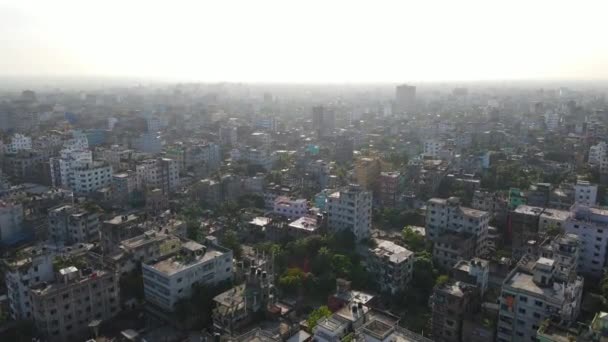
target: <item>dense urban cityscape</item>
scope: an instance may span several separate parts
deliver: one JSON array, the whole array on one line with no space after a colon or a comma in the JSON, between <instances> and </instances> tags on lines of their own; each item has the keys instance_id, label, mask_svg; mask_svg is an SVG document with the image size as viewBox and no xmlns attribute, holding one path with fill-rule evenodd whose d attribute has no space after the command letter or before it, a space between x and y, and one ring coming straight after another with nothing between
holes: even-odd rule
<instances>
[{"instance_id":1,"label":"dense urban cityscape","mask_svg":"<svg viewBox=\"0 0 608 342\"><path fill-rule=\"evenodd\" d=\"M2 169L0 192L0 234L3 280L0 290L0 341L320 341L604 341L608 331L608 280L605 275L608 252L608 173L608 107L605 87L469 84L328 86L182 83L113 87L81 91L51 87L3 92L0 102Z\"/></svg>"},{"instance_id":2,"label":"dense urban cityscape","mask_svg":"<svg viewBox=\"0 0 608 342\"><path fill-rule=\"evenodd\" d=\"M606 38L607 0L181 0L177 1L121 0L0 0L0 342L608 342L608 44Z\"/></svg>"}]
</instances>

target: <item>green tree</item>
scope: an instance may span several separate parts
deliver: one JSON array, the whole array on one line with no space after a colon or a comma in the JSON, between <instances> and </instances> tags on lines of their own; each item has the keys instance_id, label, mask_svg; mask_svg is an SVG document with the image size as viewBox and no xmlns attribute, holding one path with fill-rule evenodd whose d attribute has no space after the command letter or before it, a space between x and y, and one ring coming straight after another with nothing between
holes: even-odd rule
<instances>
[{"instance_id":1,"label":"green tree","mask_svg":"<svg viewBox=\"0 0 608 342\"><path fill-rule=\"evenodd\" d=\"M309 328L310 329L314 328L320 320L326 317L328 317L332 315L332 313L327 306L322 306L310 312L312 313L307 317L307 324Z\"/></svg>"},{"instance_id":2,"label":"green tree","mask_svg":"<svg viewBox=\"0 0 608 342\"><path fill-rule=\"evenodd\" d=\"M440 286L447 283L449 280L449 276L445 275L441 275L437 277L436 284L438 286Z\"/></svg>"},{"instance_id":3,"label":"green tree","mask_svg":"<svg viewBox=\"0 0 608 342\"><path fill-rule=\"evenodd\" d=\"M288 268L279 279L279 285L285 292L293 294L297 293L298 290L301 289L307 276L306 273L299 268Z\"/></svg>"},{"instance_id":4,"label":"green tree","mask_svg":"<svg viewBox=\"0 0 608 342\"><path fill-rule=\"evenodd\" d=\"M426 246L425 239L422 235L413 230L411 226L406 226L402 232L402 236L404 241L408 248L414 252L419 252L424 250Z\"/></svg>"},{"instance_id":5,"label":"green tree","mask_svg":"<svg viewBox=\"0 0 608 342\"><path fill-rule=\"evenodd\" d=\"M555 223L551 223L547 226L546 231L546 235L552 237L554 237L564 232L564 230L556 225Z\"/></svg>"},{"instance_id":6,"label":"green tree","mask_svg":"<svg viewBox=\"0 0 608 342\"><path fill-rule=\"evenodd\" d=\"M339 254L335 254L331 260L331 267L334 273L339 277L345 277L349 278L351 274L352 266L352 262L347 256Z\"/></svg>"},{"instance_id":7,"label":"green tree","mask_svg":"<svg viewBox=\"0 0 608 342\"><path fill-rule=\"evenodd\" d=\"M432 261L429 257L425 256L419 256L414 259L412 284L414 288L426 291L427 292L434 287L437 273Z\"/></svg>"},{"instance_id":8,"label":"green tree","mask_svg":"<svg viewBox=\"0 0 608 342\"><path fill-rule=\"evenodd\" d=\"M239 241L237 234L234 230L228 230L223 234L221 239L220 240L220 244L225 247L230 249L233 251L233 255L238 259L241 257L242 253L242 246L240 242Z\"/></svg>"}]
</instances>

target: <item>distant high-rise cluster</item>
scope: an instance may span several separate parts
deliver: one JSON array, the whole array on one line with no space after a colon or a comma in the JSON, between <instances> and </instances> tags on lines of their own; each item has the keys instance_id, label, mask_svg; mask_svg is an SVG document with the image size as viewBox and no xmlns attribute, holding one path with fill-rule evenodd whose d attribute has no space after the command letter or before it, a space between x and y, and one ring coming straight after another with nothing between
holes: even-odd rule
<instances>
[{"instance_id":1,"label":"distant high-rise cluster","mask_svg":"<svg viewBox=\"0 0 608 342\"><path fill-rule=\"evenodd\" d=\"M72 90L68 87L43 87L0 93L0 251L4 282L0 289L0 341L178 341L187 338L211 342L476 342L563 341L603 342L608 325L606 282L608 265L608 106L604 88L572 83L572 87L513 83L471 83L424 85L385 85L159 84Z\"/></svg>"},{"instance_id":2,"label":"distant high-rise cluster","mask_svg":"<svg viewBox=\"0 0 608 342\"><path fill-rule=\"evenodd\" d=\"M406 113L410 114L416 110L416 88L417 87L405 84L403 84L396 87L395 96L395 108L397 113Z\"/></svg>"}]
</instances>

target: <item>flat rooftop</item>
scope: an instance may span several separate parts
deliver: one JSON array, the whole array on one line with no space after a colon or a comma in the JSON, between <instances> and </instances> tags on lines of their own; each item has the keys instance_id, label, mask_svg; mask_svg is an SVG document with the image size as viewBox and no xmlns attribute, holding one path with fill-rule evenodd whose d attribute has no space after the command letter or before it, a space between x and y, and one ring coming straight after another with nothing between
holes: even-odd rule
<instances>
[{"instance_id":1,"label":"flat rooftop","mask_svg":"<svg viewBox=\"0 0 608 342\"><path fill-rule=\"evenodd\" d=\"M541 218L548 218L560 220L565 220L570 216L570 212L568 211L555 209L545 208L541 215Z\"/></svg>"},{"instance_id":2,"label":"flat rooftop","mask_svg":"<svg viewBox=\"0 0 608 342\"><path fill-rule=\"evenodd\" d=\"M396 244L390 241L385 240L375 239L377 247L371 250L372 253L381 258L388 257L390 262L395 263L400 263L408 259L414 253L404 247Z\"/></svg>"},{"instance_id":3,"label":"flat rooftop","mask_svg":"<svg viewBox=\"0 0 608 342\"><path fill-rule=\"evenodd\" d=\"M505 280L504 284L514 289L535 294L539 296L543 296L548 299L557 300L561 300L564 294L563 291L564 283L554 283L554 285L550 287L541 287L536 284L533 279L533 275L529 272L520 268L519 270L513 273L510 277ZM582 282L580 278L575 281L578 283Z\"/></svg>"},{"instance_id":4,"label":"flat rooftop","mask_svg":"<svg viewBox=\"0 0 608 342\"><path fill-rule=\"evenodd\" d=\"M109 220L105 221L104 220L104 224L118 225L128 223L134 221L138 219L138 216L133 214L129 214L131 215L119 215Z\"/></svg>"},{"instance_id":5,"label":"flat rooftop","mask_svg":"<svg viewBox=\"0 0 608 342\"><path fill-rule=\"evenodd\" d=\"M513 211L516 213L524 214L529 215L540 215L543 211L544 209L540 207L537 207L525 205L520 205Z\"/></svg>"},{"instance_id":6,"label":"flat rooftop","mask_svg":"<svg viewBox=\"0 0 608 342\"><path fill-rule=\"evenodd\" d=\"M60 280L50 284L44 285L44 283L37 286L31 289L31 292L36 295L46 295L51 293L60 291L75 284L80 284L85 283L89 281L94 281L111 273L104 270L97 270L85 275L77 275L78 278L70 281L69 280L67 284ZM74 269L77 274L78 270L73 266L68 268Z\"/></svg>"},{"instance_id":7,"label":"flat rooftop","mask_svg":"<svg viewBox=\"0 0 608 342\"><path fill-rule=\"evenodd\" d=\"M439 286L438 289L453 296L459 297L463 297L467 291L471 289L476 287L476 286L459 281L448 281L448 282L444 284Z\"/></svg>"},{"instance_id":8,"label":"flat rooftop","mask_svg":"<svg viewBox=\"0 0 608 342\"><path fill-rule=\"evenodd\" d=\"M254 217L249 223L253 225L263 227L271 223L272 219L267 217Z\"/></svg>"},{"instance_id":9,"label":"flat rooftop","mask_svg":"<svg viewBox=\"0 0 608 342\"><path fill-rule=\"evenodd\" d=\"M477 267L481 267L488 268L490 263L486 260L478 258L474 258L470 260L459 260L453 268L467 273L470 273L473 265L473 263L478 263L481 265Z\"/></svg>"},{"instance_id":10,"label":"flat rooftop","mask_svg":"<svg viewBox=\"0 0 608 342\"><path fill-rule=\"evenodd\" d=\"M290 223L289 226L293 228L300 229L312 232L316 231L319 228L317 223L317 219L312 217L308 217L304 216L306 217L301 217L298 219Z\"/></svg>"},{"instance_id":11,"label":"flat rooftop","mask_svg":"<svg viewBox=\"0 0 608 342\"><path fill-rule=\"evenodd\" d=\"M240 303L244 301L245 285L246 284L242 284L234 287L214 297L214 301L218 304L225 306L231 306L235 304Z\"/></svg>"},{"instance_id":12,"label":"flat rooftop","mask_svg":"<svg viewBox=\"0 0 608 342\"><path fill-rule=\"evenodd\" d=\"M321 320L318 322L318 326L333 332L338 330L342 328L345 329L349 325L349 321L346 319L335 314L331 316Z\"/></svg>"},{"instance_id":13,"label":"flat rooftop","mask_svg":"<svg viewBox=\"0 0 608 342\"><path fill-rule=\"evenodd\" d=\"M212 247L207 247L206 252L196 256L185 256L178 254L171 255L155 263L148 265L152 268L167 275L171 275L177 273L194 265L204 263L215 258L223 255L224 253ZM196 243L194 242L189 242L182 245L183 249L190 250L196 250L193 246L189 246L188 243ZM196 245L203 246L198 244Z\"/></svg>"},{"instance_id":14,"label":"flat rooftop","mask_svg":"<svg viewBox=\"0 0 608 342\"><path fill-rule=\"evenodd\" d=\"M475 217L479 218L485 216L489 215L488 214L486 211L479 210L466 207L460 207L460 208L464 215L471 217Z\"/></svg>"},{"instance_id":15,"label":"flat rooftop","mask_svg":"<svg viewBox=\"0 0 608 342\"><path fill-rule=\"evenodd\" d=\"M134 249L142 246L164 240L169 238L169 236L163 233L153 230L149 230L140 235L122 241L120 244L130 249Z\"/></svg>"}]
</instances>

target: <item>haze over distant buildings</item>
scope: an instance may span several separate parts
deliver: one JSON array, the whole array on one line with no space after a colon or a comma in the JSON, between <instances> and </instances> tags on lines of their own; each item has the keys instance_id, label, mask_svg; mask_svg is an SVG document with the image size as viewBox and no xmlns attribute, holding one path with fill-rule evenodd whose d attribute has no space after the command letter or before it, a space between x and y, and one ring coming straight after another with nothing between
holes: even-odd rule
<instances>
[{"instance_id":1,"label":"haze over distant buildings","mask_svg":"<svg viewBox=\"0 0 608 342\"><path fill-rule=\"evenodd\" d=\"M79 76L132 77L174 81L313 82L414 82L448 80L577 79L608 79L608 45L605 38L605 15L608 5L605 1L450 1L309 1L296 3L281 1L187 1L176 4L164 2L132 1L75 2L59 0L50 2L10 1L0 4L0 40L2 44L0 76Z\"/></svg>"}]
</instances>

